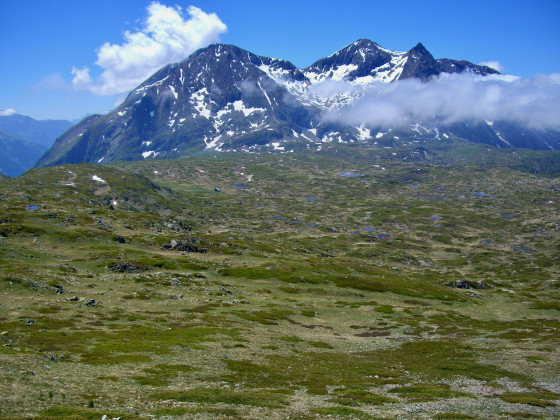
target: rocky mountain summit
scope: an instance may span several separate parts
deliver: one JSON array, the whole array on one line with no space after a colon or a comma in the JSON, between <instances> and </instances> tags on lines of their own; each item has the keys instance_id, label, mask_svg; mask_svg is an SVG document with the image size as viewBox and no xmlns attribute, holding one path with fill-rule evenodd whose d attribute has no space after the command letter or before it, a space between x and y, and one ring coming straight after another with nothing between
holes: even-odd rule
<instances>
[{"instance_id":1,"label":"rocky mountain summit","mask_svg":"<svg viewBox=\"0 0 560 420\"><path fill-rule=\"evenodd\" d=\"M93 115L83 120L58 138L53 146L39 161L38 166L83 162L102 163L118 160L139 160L151 158L174 158L206 150L223 151L289 151L307 148L319 148L326 142L359 142L386 147L398 142L457 137L503 147L527 147L539 149L560 149L560 136L556 133L547 133L498 121L479 124L465 122L443 127L436 122L427 123L420 121L388 130L365 124L351 124L324 120L323 114L343 109L355 103L371 86L381 83L394 83L406 79L428 80L443 73L468 73L481 76L497 74L497 70L463 61L444 59L436 60L421 43L407 52L390 51L369 40L361 39L302 70L288 61L259 56L232 45L216 44L197 51L181 62L165 66L132 91L121 105L107 115Z\"/></svg>"}]
</instances>

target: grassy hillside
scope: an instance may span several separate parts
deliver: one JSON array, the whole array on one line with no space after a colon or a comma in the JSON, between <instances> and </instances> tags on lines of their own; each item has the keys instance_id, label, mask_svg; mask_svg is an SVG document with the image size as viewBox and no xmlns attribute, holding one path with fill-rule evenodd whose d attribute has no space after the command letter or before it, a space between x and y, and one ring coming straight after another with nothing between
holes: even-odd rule
<instances>
[{"instance_id":1,"label":"grassy hillside","mask_svg":"<svg viewBox=\"0 0 560 420\"><path fill-rule=\"evenodd\" d=\"M69 165L33 170L20 177L0 182L0 373L0 416L46 418L202 418L551 418L560 416L559 293L560 224L559 155L533 151L491 150L475 145L455 145L462 150L449 147L382 149L327 147L319 153L212 156L178 160L153 160L107 166Z\"/></svg>"}]
</instances>

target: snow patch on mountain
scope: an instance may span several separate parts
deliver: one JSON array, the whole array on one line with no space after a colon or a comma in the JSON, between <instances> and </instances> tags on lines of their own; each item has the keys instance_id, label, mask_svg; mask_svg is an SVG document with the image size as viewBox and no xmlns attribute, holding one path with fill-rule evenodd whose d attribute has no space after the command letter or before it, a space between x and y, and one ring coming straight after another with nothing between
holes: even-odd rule
<instances>
[{"instance_id":1,"label":"snow patch on mountain","mask_svg":"<svg viewBox=\"0 0 560 420\"><path fill-rule=\"evenodd\" d=\"M239 100L237 101L236 101L232 104L235 111L240 111L244 113L245 117L249 116L255 112L266 112L266 109L260 108L246 108L244 103L240 100Z\"/></svg>"}]
</instances>

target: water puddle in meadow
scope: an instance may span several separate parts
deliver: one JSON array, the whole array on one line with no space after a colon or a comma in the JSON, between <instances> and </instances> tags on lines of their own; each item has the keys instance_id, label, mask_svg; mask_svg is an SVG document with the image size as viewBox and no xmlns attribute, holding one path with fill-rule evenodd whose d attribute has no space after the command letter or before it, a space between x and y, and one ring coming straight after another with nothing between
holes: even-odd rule
<instances>
[{"instance_id":1,"label":"water puddle in meadow","mask_svg":"<svg viewBox=\"0 0 560 420\"><path fill-rule=\"evenodd\" d=\"M362 177L365 175L363 174L356 173L350 172L343 172L338 174L340 176L352 178L357 178Z\"/></svg>"}]
</instances>

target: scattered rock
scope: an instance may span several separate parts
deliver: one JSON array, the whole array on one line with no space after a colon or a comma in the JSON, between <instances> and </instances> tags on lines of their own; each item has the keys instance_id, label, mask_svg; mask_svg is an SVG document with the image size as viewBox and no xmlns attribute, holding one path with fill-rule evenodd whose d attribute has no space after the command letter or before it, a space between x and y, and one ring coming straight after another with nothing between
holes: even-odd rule
<instances>
[{"instance_id":1,"label":"scattered rock","mask_svg":"<svg viewBox=\"0 0 560 420\"><path fill-rule=\"evenodd\" d=\"M114 263L108 266L109 269L116 272L138 272L145 271L149 269L149 267L145 266L146 265L136 263L128 262L124 262L122 263Z\"/></svg>"},{"instance_id":2,"label":"scattered rock","mask_svg":"<svg viewBox=\"0 0 560 420\"><path fill-rule=\"evenodd\" d=\"M173 239L169 243L162 246L163 249L168 249L185 252L200 253L207 253L209 249L199 247L190 241L178 240Z\"/></svg>"},{"instance_id":3,"label":"scattered rock","mask_svg":"<svg viewBox=\"0 0 560 420\"><path fill-rule=\"evenodd\" d=\"M79 301L79 298L76 296L74 296L68 299L70 301Z\"/></svg>"},{"instance_id":4,"label":"scattered rock","mask_svg":"<svg viewBox=\"0 0 560 420\"><path fill-rule=\"evenodd\" d=\"M55 294L63 294L64 292L64 290L62 286L58 284L56 284L51 287L55 290Z\"/></svg>"},{"instance_id":5,"label":"scattered rock","mask_svg":"<svg viewBox=\"0 0 560 420\"><path fill-rule=\"evenodd\" d=\"M162 225L167 228L177 232L184 231L192 231L192 228L187 225L182 221L181 220L177 221L175 220L171 220L173 221L162 221Z\"/></svg>"},{"instance_id":6,"label":"scattered rock","mask_svg":"<svg viewBox=\"0 0 560 420\"><path fill-rule=\"evenodd\" d=\"M76 269L68 264L66 263L60 263L62 264L58 264L57 267L65 271L74 272L72 273L77 273L77 269Z\"/></svg>"},{"instance_id":7,"label":"scattered rock","mask_svg":"<svg viewBox=\"0 0 560 420\"><path fill-rule=\"evenodd\" d=\"M104 231L110 232L112 231L112 227L108 224L105 221L102 217L98 217L97 220L97 228Z\"/></svg>"},{"instance_id":8,"label":"scattered rock","mask_svg":"<svg viewBox=\"0 0 560 420\"><path fill-rule=\"evenodd\" d=\"M127 242L125 238L121 236L115 236L114 239L114 241L119 243L124 244Z\"/></svg>"},{"instance_id":9,"label":"scattered rock","mask_svg":"<svg viewBox=\"0 0 560 420\"><path fill-rule=\"evenodd\" d=\"M90 299L85 301L85 306L92 307L96 307L97 305L97 303L94 299Z\"/></svg>"},{"instance_id":10,"label":"scattered rock","mask_svg":"<svg viewBox=\"0 0 560 420\"><path fill-rule=\"evenodd\" d=\"M221 192L221 189L217 187L216 187L214 191L217 192Z\"/></svg>"},{"instance_id":11,"label":"scattered rock","mask_svg":"<svg viewBox=\"0 0 560 420\"><path fill-rule=\"evenodd\" d=\"M452 287L460 289L470 289L470 287L468 283L466 281L462 280L457 280L453 282L446 282L445 285L449 287Z\"/></svg>"},{"instance_id":12,"label":"scattered rock","mask_svg":"<svg viewBox=\"0 0 560 420\"><path fill-rule=\"evenodd\" d=\"M35 375L33 371L24 370L19 372L21 374L27 374L32 376Z\"/></svg>"},{"instance_id":13,"label":"scattered rock","mask_svg":"<svg viewBox=\"0 0 560 420\"><path fill-rule=\"evenodd\" d=\"M480 289L480 290L488 288L493 288L493 286L488 286L484 284L481 280L476 282L465 280L455 280L457 281L443 283L447 286L461 289Z\"/></svg>"}]
</instances>

